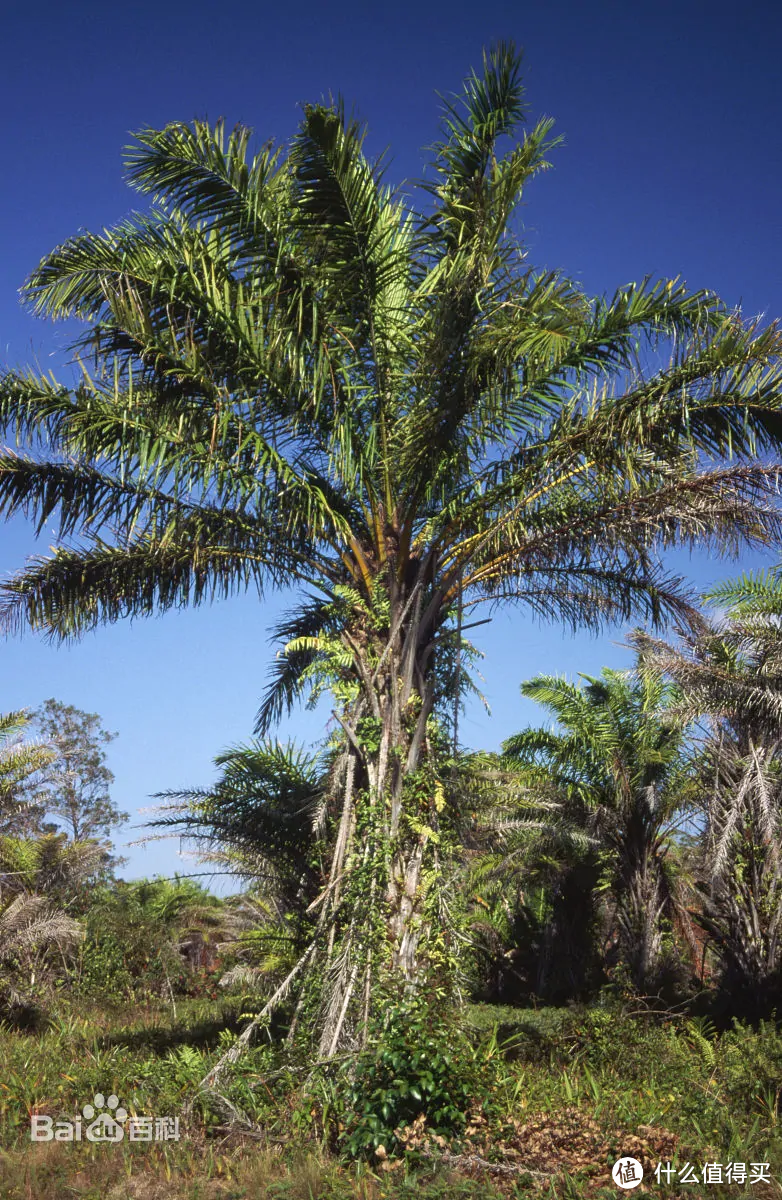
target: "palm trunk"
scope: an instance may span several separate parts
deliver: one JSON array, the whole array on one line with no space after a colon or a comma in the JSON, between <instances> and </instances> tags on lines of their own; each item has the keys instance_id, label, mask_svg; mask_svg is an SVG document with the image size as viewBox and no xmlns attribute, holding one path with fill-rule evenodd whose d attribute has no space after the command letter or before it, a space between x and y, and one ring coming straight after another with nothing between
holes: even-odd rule
<instances>
[{"instance_id":1,"label":"palm trunk","mask_svg":"<svg viewBox=\"0 0 782 1200\"><path fill-rule=\"evenodd\" d=\"M385 620L376 624L364 612L340 636L351 657L351 678L358 686L350 703L333 715L344 732L344 746L333 767L331 786L332 851L321 892L308 910L314 921L304 952L257 1019L243 1034L242 1048L248 1044L254 1027L298 988L289 1038L305 1024L299 1019L306 1007L313 1014L319 1059L329 1057L346 1047L355 1049L365 1044L371 1031L371 1018L386 993L414 987L427 970L427 950L433 931L432 906L438 898L424 883L438 878L437 847L443 802L427 728L435 706L435 636L443 618L443 594L425 594L421 569L406 590L394 583L385 593ZM226 1054L203 1083L210 1088L234 1058ZM439 920L436 937L443 937Z\"/></svg>"},{"instance_id":2,"label":"palm trunk","mask_svg":"<svg viewBox=\"0 0 782 1200\"><path fill-rule=\"evenodd\" d=\"M666 908L666 892L663 886L662 872L663 868L656 836L646 814L637 811L633 816L619 845L620 868L617 883L617 915L622 952L634 986L642 994L646 994L658 984L663 955L663 932L662 923Z\"/></svg>"},{"instance_id":3,"label":"palm trunk","mask_svg":"<svg viewBox=\"0 0 782 1200\"><path fill-rule=\"evenodd\" d=\"M658 865L648 854L635 866L626 895L622 901L620 919L623 925L626 956L634 984L640 993L645 994L657 983L662 957L662 921L664 906L661 890Z\"/></svg>"},{"instance_id":4,"label":"palm trunk","mask_svg":"<svg viewBox=\"0 0 782 1200\"><path fill-rule=\"evenodd\" d=\"M714 880L699 922L710 936L720 962L721 985L726 994L745 1016L767 1015L776 1000L782 969L782 866L775 841L761 836L757 813L738 826L729 860Z\"/></svg>"},{"instance_id":5,"label":"palm trunk","mask_svg":"<svg viewBox=\"0 0 782 1200\"><path fill-rule=\"evenodd\" d=\"M431 924L427 915L422 877L438 837L439 816L431 748L426 730L434 707L433 638L441 606L430 603L425 612L421 587L417 583L405 593L391 595L388 625L379 631L360 626L345 632L344 643L350 650L360 691L348 710L335 714L345 733L346 747L334 785L339 798L337 832L318 925L318 935L325 945L325 983L319 1053L332 1055L345 1040L362 1041L379 980L397 977L404 986L414 986L422 971L421 947L428 942Z\"/></svg>"}]
</instances>

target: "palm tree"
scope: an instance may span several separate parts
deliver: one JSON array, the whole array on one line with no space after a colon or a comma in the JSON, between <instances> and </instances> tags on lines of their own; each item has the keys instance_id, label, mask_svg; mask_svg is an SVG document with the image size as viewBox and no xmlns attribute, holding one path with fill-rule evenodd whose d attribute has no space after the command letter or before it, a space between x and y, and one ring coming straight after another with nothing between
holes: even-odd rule
<instances>
[{"instance_id":1,"label":"palm tree","mask_svg":"<svg viewBox=\"0 0 782 1200\"><path fill-rule=\"evenodd\" d=\"M247 881L264 892L280 912L303 911L325 883L313 859L314 839L324 820L328 777L318 755L307 753L292 744L255 740L247 744L234 746L218 755L214 761L221 774L212 786L165 791L154 797L162 801L160 815L148 823L153 827L167 830L194 844L201 860Z\"/></svg>"},{"instance_id":2,"label":"palm tree","mask_svg":"<svg viewBox=\"0 0 782 1200\"><path fill-rule=\"evenodd\" d=\"M327 811L328 772L322 756L306 752L294 745L257 739L232 747L214 758L221 775L212 786L167 791L155 797L163 801L160 815L149 823L194 844L200 860L214 865L219 872L234 875L251 884L249 892L234 898L219 950L236 956L237 962L221 979L221 985L280 982L295 965L313 932L319 895L328 882L325 873L323 827Z\"/></svg>"},{"instance_id":3,"label":"palm tree","mask_svg":"<svg viewBox=\"0 0 782 1200\"><path fill-rule=\"evenodd\" d=\"M592 301L562 274L532 269L514 232L513 216L526 184L548 165L553 122L541 120L516 137L526 118L518 53L500 44L447 107L418 211L363 152L364 129L337 104L308 106L291 146L249 152L250 130L197 123L141 132L127 157L128 177L154 207L101 234L80 233L52 251L32 274L23 292L35 313L87 322L73 387L32 371L9 371L0 384L0 424L22 447L0 457L0 512L29 514L39 531L57 515L61 537L52 557L34 560L5 584L4 620L67 639L101 623L207 601L247 588L302 587L303 602L280 631L284 645L259 720L264 728L310 687L330 687L344 740L329 781L330 859L315 932L280 996L309 970L324 981L321 1051L328 1054L349 1035L363 1038L379 968L416 978L429 943L439 829L451 816L439 771L435 722L453 692L463 617L473 605L512 603L576 626L689 612L688 596L658 565L659 547L704 540L724 551L778 536L773 469L755 457L780 445L780 331L743 321L711 295L668 280L621 287L611 299Z\"/></svg>"},{"instance_id":4,"label":"palm tree","mask_svg":"<svg viewBox=\"0 0 782 1200\"><path fill-rule=\"evenodd\" d=\"M456 886L466 899L473 952L472 991L495 1002L512 1003L534 997L558 1004L588 994L595 984L599 965L591 952L597 913L593 895L596 886L595 841L583 823L579 826L551 772L542 764L531 762L525 754L462 753L449 772L449 798L456 800L463 815L459 841L461 863ZM588 886L584 886L582 875L588 875ZM552 898L555 913L549 914Z\"/></svg>"},{"instance_id":5,"label":"palm tree","mask_svg":"<svg viewBox=\"0 0 782 1200\"><path fill-rule=\"evenodd\" d=\"M108 855L104 846L92 840L69 841L64 833L50 833L34 838L17 837L8 835L0 837L0 898L22 892L41 894L64 908L84 907L88 886L93 886L106 872Z\"/></svg>"},{"instance_id":6,"label":"palm tree","mask_svg":"<svg viewBox=\"0 0 782 1200\"><path fill-rule=\"evenodd\" d=\"M782 579L778 572L757 572L715 588L705 597L723 608L722 617L696 631L681 630L677 646L639 632L633 639L647 664L676 681L680 692L679 711L685 719L704 723L700 800L701 830L701 890L704 902L699 918L717 959L721 992L734 1013L756 1016L769 1012L777 1003L782 975L782 709Z\"/></svg>"},{"instance_id":7,"label":"palm tree","mask_svg":"<svg viewBox=\"0 0 782 1200\"><path fill-rule=\"evenodd\" d=\"M599 886L607 886L612 900L612 924L620 955L636 988L647 994L659 984L666 956L665 932L689 925L676 865L674 830L692 792L692 763L686 740L686 725L670 711L674 693L658 674L640 671L632 678L626 673L604 669L600 678L582 676L582 687L556 676L540 675L522 685L522 694L543 704L556 720L558 729L527 729L504 742L505 756L529 768L529 789L558 797L563 815L588 838L584 851L568 864L555 891L554 918L558 953L564 953L569 926L574 923L583 941L594 924Z\"/></svg>"},{"instance_id":8,"label":"palm tree","mask_svg":"<svg viewBox=\"0 0 782 1200\"><path fill-rule=\"evenodd\" d=\"M33 719L24 710L0 714L0 833L9 834L37 831L45 812L45 806L40 788L34 787L40 772L54 760L54 749L46 744L24 738L24 732Z\"/></svg>"}]
</instances>

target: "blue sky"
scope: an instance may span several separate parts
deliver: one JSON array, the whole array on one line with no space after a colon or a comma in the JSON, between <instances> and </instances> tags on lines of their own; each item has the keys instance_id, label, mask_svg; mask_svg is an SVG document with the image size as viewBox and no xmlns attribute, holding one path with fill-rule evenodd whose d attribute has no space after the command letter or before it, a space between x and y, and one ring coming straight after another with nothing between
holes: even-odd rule
<instances>
[{"instance_id":1,"label":"blue sky","mask_svg":"<svg viewBox=\"0 0 782 1200\"><path fill-rule=\"evenodd\" d=\"M340 91L370 124L369 150L391 149L391 178L417 177L437 127L437 92L453 91L490 41L511 37L524 46L531 113L553 115L565 140L550 171L531 187L521 217L532 263L565 269L596 294L646 275L682 275L692 287L710 287L748 314L782 315L782 84L778 66L782 8L760 0L744 5L686 0L633 5L613 0L526 3L399 0L396 5L226 2L219 8L202 0L68 5L45 2L3 5L2 133L3 185L0 189L0 362L16 366L32 361L60 373L71 330L40 323L20 309L17 289L42 255L81 227L100 228L122 218L137 202L122 180L121 152L135 129L199 117L251 124L261 139L291 136L302 104ZM121 736L109 746L117 802L139 822L153 792L212 779L212 758L222 748L249 735L269 662L268 629L290 598L276 597L263 605L247 595L215 606L102 629L75 645L57 647L30 635L0 643L0 710L36 705L49 695L99 714ZM518 696L519 681L543 669L571 674L626 662L620 628L601 638L568 635L514 613L477 632L492 718L474 705L461 726L463 740L490 748L536 715ZM129 849L126 876L199 869L170 842ZM0 574L16 570L36 547L23 521L0 525ZM677 554L674 566L703 586L735 570L728 564ZM282 732L307 739L321 736L327 712L293 716Z\"/></svg>"}]
</instances>

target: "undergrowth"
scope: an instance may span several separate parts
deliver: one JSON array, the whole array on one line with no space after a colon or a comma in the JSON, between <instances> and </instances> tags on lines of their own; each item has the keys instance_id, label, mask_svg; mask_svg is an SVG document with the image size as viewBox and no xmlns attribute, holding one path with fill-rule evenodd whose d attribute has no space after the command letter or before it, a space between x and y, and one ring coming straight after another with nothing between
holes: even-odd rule
<instances>
[{"instance_id":1,"label":"undergrowth","mask_svg":"<svg viewBox=\"0 0 782 1200\"><path fill-rule=\"evenodd\" d=\"M241 1004L185 1000L173 1010L152 1005L129 1016L64 1003L46 1027L36 1032L0 1028L0 1198L8 1200L205 1200L265 1196L285 1200L381 1200L386 1197L599 1197L619 1194L609 1178L613 1159L627 1153L639 1158L649 1176L657 1162L769 1162L771 1180L782 1177L782 1139L779 1122L782 1087L782 1034L771 1020L754 1029L741 1025L720 1033L704 1018L624 1012L618 1007L534 1011L475 1006L454 1015L406 1002L388 1006L368 1050L354 1067L342 1060L325 1067L283 1059L267 1039L252 1046L221 1090L225 1102L216 1104L197 1094L198 1083L239 1032ZM98 1094L115 1094L131 1115L179 1116L180 1141L110 1145L29 1142L30 1116L35 1112L68 1118ZM779 1184L663 1187L651 1176L652 1191L661 1195L782 1197ZM241 1119L229 1133L225 1113L230 1110Z\"/></svg>"}]
</instances>

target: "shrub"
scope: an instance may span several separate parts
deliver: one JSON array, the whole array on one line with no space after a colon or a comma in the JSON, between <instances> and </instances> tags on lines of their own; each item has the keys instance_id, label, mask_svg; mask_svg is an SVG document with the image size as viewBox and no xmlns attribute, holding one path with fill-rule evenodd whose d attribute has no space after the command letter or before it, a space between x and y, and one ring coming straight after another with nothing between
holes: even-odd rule
<instances>
[{"instance_id":1,"label":"shrub","mask_svg":"<svg viewBox=\"0 0 782 1200\"><path fill-rule=\"evenodd\" d=\"M149 912L131 888L121 886L116 889L102 889L87 914L87 935L82 949L78 978L78 987L82 994L120 1002L150 994L167 996L171 989L179 993L184 980L185 968L172 931L163 919Z\"/></svg>"},{"instance_id":2,"label":"shrub","mask_svg":"<svg viewBox=\"0 0 782 1200\"><path fill-rule=\"evenodd\" d=\"M441 1015L442 999L418 995L390 1002L370 1033L371 1049L360 1055L354 1068L338 1080L336 1107L341 1126L340 1143L346 1154L359 1157L383 1145L390 1154L400 1146L396 1132L423 1114L429 1132L443 1137L455 1137L464 1129L469 1115L488 1111L494 1080L494 1060L483 1054L449 1015Z\"/></svg>"}]
</instances>

